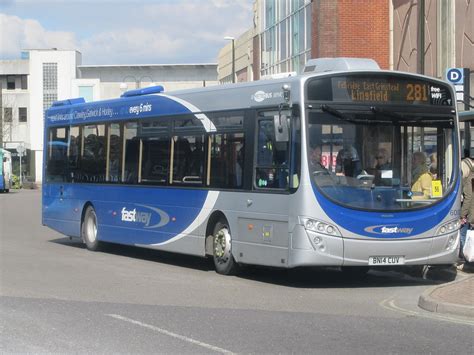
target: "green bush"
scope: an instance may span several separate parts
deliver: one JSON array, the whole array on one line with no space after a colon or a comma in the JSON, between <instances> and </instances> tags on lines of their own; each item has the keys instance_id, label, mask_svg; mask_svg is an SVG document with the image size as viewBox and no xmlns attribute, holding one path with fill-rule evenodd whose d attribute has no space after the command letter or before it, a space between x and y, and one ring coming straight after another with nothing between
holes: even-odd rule
<instances>
[{"instance_id":1,"label":"green bush","mask_svg":"<svg viewBox=\"0 0 474 355\"><path fill-rule=\"evenodd\" d=\"M20 189L20 181L19 176L16 175L12 175L12 188L15 189Z\"/></svg>"}]
</instances>

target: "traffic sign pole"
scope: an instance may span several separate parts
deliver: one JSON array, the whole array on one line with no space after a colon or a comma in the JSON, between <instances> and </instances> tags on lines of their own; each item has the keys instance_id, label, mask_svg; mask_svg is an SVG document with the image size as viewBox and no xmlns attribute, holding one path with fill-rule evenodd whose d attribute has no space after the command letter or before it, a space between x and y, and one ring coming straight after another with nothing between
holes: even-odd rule
<instances>
[{"instance_id":1,"label":"traffic sign pole","mask_svg":"<svg viewBox=\"0 0 474 355\"><path fill-rule=\"evenodd\" d=\"M16 150L19 156L20 174L20 188L22 188L22 157L25 150L25 146L21 143L17 146Z\"/></svg>"}]
</instances>

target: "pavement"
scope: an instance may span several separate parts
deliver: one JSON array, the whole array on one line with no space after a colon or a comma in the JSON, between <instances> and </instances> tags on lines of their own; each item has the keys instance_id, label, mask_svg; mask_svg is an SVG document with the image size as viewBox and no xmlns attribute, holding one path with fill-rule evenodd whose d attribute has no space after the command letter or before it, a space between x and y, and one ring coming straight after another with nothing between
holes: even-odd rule
<instances>
[{"instance_id":1,"label":"pavement","mask_svg":"<svg viewBox=\"0 0 474 355\"><path fill-rule=\"evenodd\" d=\"M419 298L418 306L428 311L440 313L445 313L472 318L474 318L474 267L471 266L470 270L462 271L458 271L457 276L455 281L432 287L424 292Z\"/></svg>"}]
</instances>

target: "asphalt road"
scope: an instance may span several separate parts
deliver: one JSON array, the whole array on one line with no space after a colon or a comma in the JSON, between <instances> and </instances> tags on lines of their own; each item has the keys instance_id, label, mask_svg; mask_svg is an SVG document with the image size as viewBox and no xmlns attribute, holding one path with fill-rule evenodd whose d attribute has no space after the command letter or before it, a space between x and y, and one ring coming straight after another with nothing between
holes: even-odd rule
<instances>
[{"instance_id":1,"label":"asphalt road","mask_svg":"<svg viewBox=\"0 0 474 355\"><path fill-rule=\"evenodd\" d=\"M469 345L474 333L474 320L465 318L429 313L417 307L418 296L426 289L436 283L394 272L371 272L366 279L347 280L338 270L310 269L285 270L256 268L247 268L239 277L225 277L215 273L211 262L204 259L129 247L108 245L103 252L89 252L79 241L72 241L41 225L40 211L41 191L24 190L0 195L0 353L260 353L288 353L373 354L378 353L464 354L470 352Z\"/></svg>"}]
</instances>

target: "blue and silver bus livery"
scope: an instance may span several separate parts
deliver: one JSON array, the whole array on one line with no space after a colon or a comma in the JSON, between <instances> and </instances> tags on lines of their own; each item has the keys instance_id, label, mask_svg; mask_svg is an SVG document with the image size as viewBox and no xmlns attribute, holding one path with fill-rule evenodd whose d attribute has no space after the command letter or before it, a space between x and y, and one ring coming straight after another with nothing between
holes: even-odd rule
<instances>
[{"instance_id":1,"label":"blue and silver bus livery","mask_svg":"<svg viewBox=\"0 0 474 355\"><path fill-rule=\"evenodd\" d=\"M459 249L460 184L459 179L460 154L459 125L452 88L444 82L426 76L380 70L372 60L346 59L310 60L304 75L166 93L161 87L126 93L117 99L87 103L80 99L57 102L46 112L43 201L43 224L71 237L81 238L90 250L96 250L102 241L202 256L212 256L218 273L235 275L241 263L289 268L300 266L333 266L358 270L388 266L447 265L456 262Z\"/></svg>"}]
</instances>

